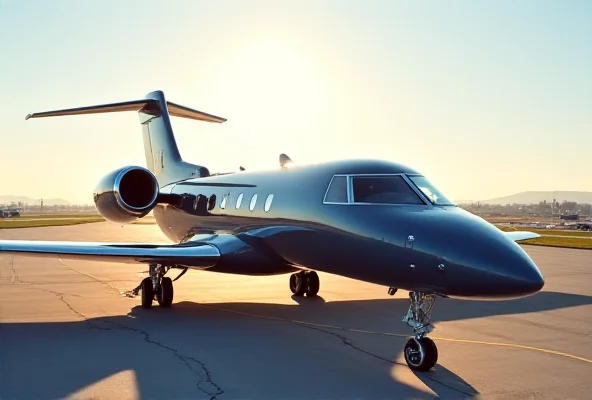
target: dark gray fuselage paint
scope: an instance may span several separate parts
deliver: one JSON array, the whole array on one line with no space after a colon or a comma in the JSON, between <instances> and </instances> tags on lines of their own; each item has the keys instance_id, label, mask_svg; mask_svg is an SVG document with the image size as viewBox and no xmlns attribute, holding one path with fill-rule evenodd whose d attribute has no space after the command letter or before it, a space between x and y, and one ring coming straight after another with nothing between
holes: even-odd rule
<instances>
[{"instance_id":1,"label":"dark gray fuselage paint","mask_svg":"<svg viewBox=\"0 0 592 400\"><path fill-rule=\"evenodd\" d=\"M415 170L396 163L371 160L355 160L310 165L267 171L247 171L185 180L168 185L160 190L175 200L170 204L158 204L154 212L158 225L173 242L202 241L218 246L222 254L221 260L211 271L252 275L268 275L286 273L301 269L313 269L373 283L413 291L433 292L447 296L486 299L514 298L534 293L540 289L544 282L540 272L522 248L488 222L456 206L412 205L324 204L323 200L332 177L337 174L418 174ZM270 209L266 212L263 207L269 194L274 196ZM249 209L252 197L257 194L254 210ZM236 210L236 201L242 193L242 203ZM221 201L226 194L225 208L221 209Z\"/></svg>"}]
</instances>

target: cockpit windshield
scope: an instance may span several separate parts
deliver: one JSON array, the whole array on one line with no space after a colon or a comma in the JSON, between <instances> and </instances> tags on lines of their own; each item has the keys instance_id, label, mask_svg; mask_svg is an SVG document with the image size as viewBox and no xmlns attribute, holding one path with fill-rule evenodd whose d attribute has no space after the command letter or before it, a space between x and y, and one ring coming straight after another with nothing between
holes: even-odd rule
<instances>
[{"instance_id":1,"label":"cockpit windshield","mask_svg":"<svg viewBox=\"0 0 592 400\"><path fill-rule=\"evenodd\" d=\"M416 194L402 176L398 175L390 176L356 176L352 177L353 203L378 204L424 204L420 197Z\"/></svg>"},{"instance_id":2,"label":"cockpit windshield","mask_svg":"<svg viewBox=\"0 0 592 400\"><path fill-rule=\"evenodd\" d=\"M433 185L423 176L418 175L406 175L418 188L434 205L451 206L456 205L452 202L445 196Z\"/></svg>"}]
</instances>

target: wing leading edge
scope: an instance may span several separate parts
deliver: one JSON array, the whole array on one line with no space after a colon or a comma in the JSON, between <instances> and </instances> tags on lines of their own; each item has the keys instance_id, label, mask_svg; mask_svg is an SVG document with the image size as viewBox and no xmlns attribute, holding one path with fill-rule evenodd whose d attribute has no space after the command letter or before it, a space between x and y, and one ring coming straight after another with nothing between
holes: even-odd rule
<instances>
[{"instance_id":1,"label":"wing leading edge","mask_svg":"<svg viewBox=\"0 0 592 400\"><path fill-rule=\"evenodd\" d=\"M38 241L0 240L0 255L12 255L33 257L73 259L142 264L158 263L159 264L184 266L197 269L206 269L216 265L220 257L220 253L217 247L206 243L193 242L171 245L133 243L64 242L54 241Z\"/></svg>"}]
</instances>

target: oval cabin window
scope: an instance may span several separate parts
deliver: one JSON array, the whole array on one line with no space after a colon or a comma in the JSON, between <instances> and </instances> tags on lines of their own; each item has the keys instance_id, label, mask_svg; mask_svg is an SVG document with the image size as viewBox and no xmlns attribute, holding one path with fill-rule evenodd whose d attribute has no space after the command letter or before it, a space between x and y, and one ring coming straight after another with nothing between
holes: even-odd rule
<instances>
[{"instance_id":1,"label":"oval cabin window","mask_svg":"<svg viewBox=\"0 0 592 400\"><path fill-rule=\"evenodd\" d=\"M254 194L252 197L250 204L250 211L253 211L255 207L257 200L257 194Z\"/></svg>"},{"instance_id":2,"label":"oval cabin window","mask_svg":"<svg viewBox=\"0 0 592 400\"><path fill-rule=\"evenodd\" d=\"M216 202L216 195L214 194L212 194L209 199L208 206L209 207L207 207L209 211L213 210L215 206Z\"/></svg>"},{"instance_id":3,"label":"oval cabin window","mask_svg":"<svg viewBox=\"0 0 592 400\"><path fill-rule=\"evenodd\" d=\"M268 212L271 206L274 196L273 194L269 194L265 202L264 209L265 212Z\"/></svg>"},{"instance_id":4,"label":"oval cabin window","mask_svg":"<svg viewBox=\"0 0 592 400\"><path fill-rule=\"evenodd\" d=\"M221 200L220 207L221 209L225 209L226 204L228 196L228 194L227 194L223 195L223 196Z\"/></svg>"}]
</instances>

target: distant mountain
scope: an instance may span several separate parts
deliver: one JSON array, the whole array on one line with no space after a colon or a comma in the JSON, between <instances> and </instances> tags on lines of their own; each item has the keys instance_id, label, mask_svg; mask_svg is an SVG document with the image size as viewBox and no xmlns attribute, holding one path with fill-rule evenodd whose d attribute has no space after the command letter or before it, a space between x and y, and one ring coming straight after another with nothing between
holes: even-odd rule
<instances>
[{"instance_id":1,"label":"distant mountain","mask_svg":"<svg viewBox=\"0 0 592 400\"><path fill-rule=\"evenodd\" d=\"M5 195L0 195L0 205L9 205L14 202L18 204L18 202L27 203L30 205L40 204L40 198L30 198L25 196ZM72 205L69 201L59 198L43 198L44 206L63 205Z\"/></svg>"},{"instance_id":2,"label":"distant mountain","mask_svg":"<svg viewBox=\"0 0 592 400\"><path fill-rule=\"evenodd\" d=\"M537 204L543 201L552 202L553 198L558 202L568 201L580 203L587 203L592 204L592 192L586 191L528 191L512 195L488 200L480 201L481 203L486 204L506 205L507 204Z\"/></svg>"}]
</instances>

